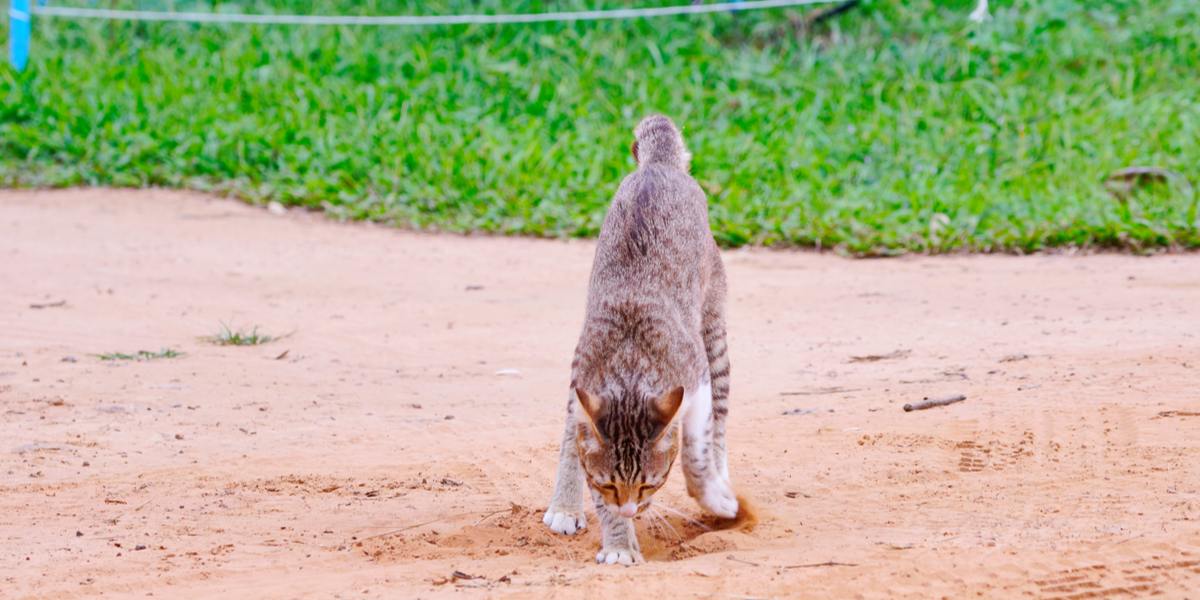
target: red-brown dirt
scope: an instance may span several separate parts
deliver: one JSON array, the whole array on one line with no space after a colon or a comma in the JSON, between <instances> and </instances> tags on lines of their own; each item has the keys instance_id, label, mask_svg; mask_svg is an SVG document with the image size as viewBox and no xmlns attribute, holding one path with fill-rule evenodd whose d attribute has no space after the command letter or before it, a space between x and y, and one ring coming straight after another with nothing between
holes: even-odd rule
<instances>
[{"instance_id":1,"label":"red-brown dirt","mask_svg":"<svg viewBox=\"0 0 1200 600\"><path fill-rule=\"evenodd\" d=\"M750 530L703 519L676 474L659 499L700 524L672 515L667 526L638 522L649 563L631 568L591 564L599 542L595 523L577 539L553 535L540 523L553 476L572 351L582 316L592 243L433 235L338 223L294 211L282 216L227 200L165 190L0 191L0 596L54 598L92 596L219 597L716 597L1196 597L1200 582L1200 255L955 256L856 261L825 254L755 250L727 251L733 376L729 466L738 488L756 504L760 523ZM203 342L224 322L287 337L261 346L229 347ZM164 349L184 352L178 359L101 361L98 353ZM967 401L905 414L902 404L949 392L967 395Z\"/></svg>"}]
</instances>

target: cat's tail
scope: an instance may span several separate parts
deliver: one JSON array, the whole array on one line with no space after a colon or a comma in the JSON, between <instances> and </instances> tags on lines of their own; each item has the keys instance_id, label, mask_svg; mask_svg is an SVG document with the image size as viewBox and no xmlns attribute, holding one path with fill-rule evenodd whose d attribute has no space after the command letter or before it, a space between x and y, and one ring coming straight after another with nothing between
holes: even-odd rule
<instances>
[{"instance_id":1,"label":"cat's tail","mask_svg":"<svg viewBox=\"0 0 1200 600\"><path fill-rule=\"evenodd\" d=\"M634 130L635 141L632 146L632 152L639 165L660 164L668 165L685 171L689 169L691 156L686 147L679 129L668 117L660 115L652 115L643 119Z\"/></svg>"}]
</instances>

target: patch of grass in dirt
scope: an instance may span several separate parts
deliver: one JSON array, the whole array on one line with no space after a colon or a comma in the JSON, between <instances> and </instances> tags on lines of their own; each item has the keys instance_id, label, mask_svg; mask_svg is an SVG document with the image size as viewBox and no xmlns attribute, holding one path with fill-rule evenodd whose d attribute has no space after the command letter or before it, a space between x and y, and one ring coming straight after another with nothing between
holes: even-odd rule
<instances>
[{"instance_id":1,"label":"patch of grass in dirt","mask_svg":"<svg viewBox=\"0 0 1200 600\"><path fill-rule=\"evenodd\" d=\"M156 352L140 350L133 354L117 352L105 353L96 355L101 361L132 361L130 360L142 361L177 358L184 354L173 349L165 348Z\"/></svg>"},{"instance_id":2,"label":"patch of grass in dirt","mask_svg":"<svg viewBox=\"0 0 1200 600\"><path fill-rule=\"evenodd\" d=\"M208 337L202 339L218 345L227 346L249 346L265 344L288 336L276 336L259 333L258 325L248 329L235 329L226 324L222 323L219 331L216 335Z\"/></svg>"},{"instance_id":3,"label":"patch of grass in dirt","mask_svg":"<svg viewBox=\"0 0 1200 600\"><path fill-rule=\"evenodd\" d=\"M1200 24L1194 0L1015 0L993 6L993 19L981 25L967 21L975 0L872 1L815 26L803 26L806 8L622 21L419 28L257 26L35 19L32 62L23 74L0 65L0 186L169 186L223 192L248 200L320 208L339 218L373 220L407 227L560 236L595 236L618 180L633 167L628 151L632 125L647 112L665 112L678 120L695 155L693 172L709 196L713 232L720 243L832 247L855 256L964 250L1025 252L1054 246L1123 248L1200 247L1196 194L1186 187L1157 186L1118 202L1104 188L1105 175L1131 165L1159 166L1195 180L1200 159L1200 110L1195 89L1200 63ZM267 13L440 14L616 8L617 0L366 0L248 0L241 2L110 0L105 7ZM680 0L640 0L639 5L677 4Z\"/></svg>"}]
</instances>

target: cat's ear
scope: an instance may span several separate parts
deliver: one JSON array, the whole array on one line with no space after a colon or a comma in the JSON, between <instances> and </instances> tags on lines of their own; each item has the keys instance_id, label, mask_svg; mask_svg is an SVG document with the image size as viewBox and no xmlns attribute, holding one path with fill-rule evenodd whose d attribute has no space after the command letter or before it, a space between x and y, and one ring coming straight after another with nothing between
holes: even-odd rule
<instances>
[{"instance_id":1,"label":"cat's ear","mask_svg":"<svg viewBox=\"0 0 1200 600\"><path fill-rule=\"evenodd\" d=\"M636 162L634 163L639 162L638 153L638 143L636 139L632 142L630 150L632 155Z\"/></svg>"},{"instance_id":2,"label":"cat's ear","mask_svg":"<svg viewBox=\"0 0 1200 600\"><path fill-rule=\"evenodd\" d=\"M603 407L603 403L600 397L591 394L581 388L576 387L575 391L580 404L592 425L594 427L601 413Z\"/></svg>"},{"instance_id":3,"label":"cat's ear","mask_svg":"<svg viewBox=\"0 0 1200 600\"><path fill-rule=\"evenodd\" d=\"M664 428L669 425L681 406L684 395L684 388L680 386L669 391L654 401L655 414L660 424Z\"/></svg>"}]
</instances>

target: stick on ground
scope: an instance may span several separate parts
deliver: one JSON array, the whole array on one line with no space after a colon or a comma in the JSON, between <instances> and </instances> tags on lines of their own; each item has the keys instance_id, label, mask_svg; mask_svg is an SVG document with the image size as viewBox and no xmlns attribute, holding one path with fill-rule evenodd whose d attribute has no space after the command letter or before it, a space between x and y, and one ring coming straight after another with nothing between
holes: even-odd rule
<instances>
[{"instance_id":1,"label":"stick on ground","mask_svg":"<svg viewBox=\"0 0 1200 600\"><path fill-rule=\"evenodd\" d=\"M32 303L28 306L32 309L41 309L58 307L62 307L66 305L66 300L59 300L61 301L42 303Z\"/></svg>"},{"instance_id":2,"label":"stick on ground","mask_svg":"<svg viewBox=\"0 0 1200 600\"><path fill-rule=\"evenodd\" d=\"M906 412L918 410L923 410L935 407L944 406L965 400L967 396L960 394L939 398L933 398L925 397L922 401L915 403L905 404L902 409Z\"/></svg>"},{"instance_id":3,"label":"stick on ground","mask_svg":"<svg viewBox=\"0 0 1200 600\"><path fill-rule=\"evenodd\" d=\"M855 567L859 565L856 563L847 563L832 561L825 561L827 562L790 565L780 567L784 569L811 568L822 567L836 567L840 566L849 567Z\"/></svg>"}]
</instances>

